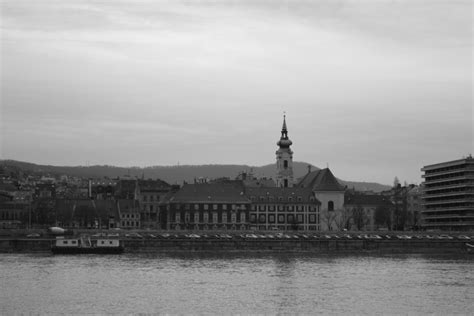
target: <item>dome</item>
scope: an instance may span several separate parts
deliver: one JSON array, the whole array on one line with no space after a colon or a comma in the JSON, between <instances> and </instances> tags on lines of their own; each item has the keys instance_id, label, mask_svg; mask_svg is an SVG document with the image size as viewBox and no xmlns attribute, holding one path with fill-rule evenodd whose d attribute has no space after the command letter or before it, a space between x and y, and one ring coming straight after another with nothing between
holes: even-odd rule
<instances>
[{"instance_id":1,"label":"dome","mask_svg":"<svg viewBox=\"0 0 474 316\"><path fill-rule=\"evenodd\" d=\"M288 139L282 139L284 138L280 139L277 143L277 145L281 147L286 148L292 145L292 141Z\"/></svg>"}]
</instances>

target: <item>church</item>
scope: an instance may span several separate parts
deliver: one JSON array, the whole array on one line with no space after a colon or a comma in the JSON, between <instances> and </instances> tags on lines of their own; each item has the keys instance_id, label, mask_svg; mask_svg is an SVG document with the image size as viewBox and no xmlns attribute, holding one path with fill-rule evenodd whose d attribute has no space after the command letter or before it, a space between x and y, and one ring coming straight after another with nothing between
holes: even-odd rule
<instances>
[{"instance_id":1,"label":"church","mask_svg":"<svg viewBox=\"0 0 474 316\"><path fill-rule=\"evenodd\" d=\"M291 149L292 142L288 136L288 130L286 121L286 117L284 114L280 140L277 143L278 149L276 152L276 185L283 188L287 187L306 188L310 188L317 200L321 202L320 209L322 219L321 222L321 230L330 230L329 223L337 217L336 212L341 212L344 208L344 199L345 189L337 180L329 168L312 171L308 165L308 173L301 178L296 180L293 173L293 152Z\"/></svg>"}]
</instances>

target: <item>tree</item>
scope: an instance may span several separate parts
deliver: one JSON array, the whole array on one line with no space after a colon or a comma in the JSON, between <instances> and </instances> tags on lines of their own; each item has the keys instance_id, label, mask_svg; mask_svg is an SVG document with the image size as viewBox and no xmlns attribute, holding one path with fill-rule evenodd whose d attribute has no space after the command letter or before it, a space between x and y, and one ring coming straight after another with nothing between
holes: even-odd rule
<instances>
[{"instance_id":1,"label":"tree","mask_svg":"<svg viewBox=\"0 0 474 316\"><path fill-rule=\"evenodd\" d=\"M349 211L344 209L341 209L336 211L336 215L334 221L335 227L336 225L337 230L349 229L351 215Z\"/></svg>"},{"instance_id":2,"label":"tree","mask_svg":"<svg viewBox=\"0 0 474 316\"><path fill-rule=\"evenodd\" d=\"M336 214L335 211L331 211L325 210L321 212L322 223L323 221L326 225L328 230L333 230L333 225L336 218Z\"/></svg>"},{"instance_id":3,"label":"tree","mask_svg":"<svg viewBox=\"0 0 474 316\"><path fill-rule=\"evenodd\" d=\"M363 207L359 205L353 208L352 209L351 216L354 224L357 230L361 230L369 223L369 219Z\"/></svg>"},{"instance_id":4,"label":"tree","mask_svg":"<svg viewBox=\"0 0 474 316\"><path fill-rule=\"evenodd\" d=\"M390 230L392 222L391 219L391 213L389 207L384 205L379 205L375 210L374 219L375 225L386 226L388 230L389 228Z\"/></svg>"}]
</instances>

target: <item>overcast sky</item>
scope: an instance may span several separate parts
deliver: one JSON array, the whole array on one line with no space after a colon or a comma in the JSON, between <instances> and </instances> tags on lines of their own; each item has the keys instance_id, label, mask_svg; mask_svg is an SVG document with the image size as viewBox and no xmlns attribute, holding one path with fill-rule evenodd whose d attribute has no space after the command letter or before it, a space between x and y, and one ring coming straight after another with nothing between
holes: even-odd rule
<instances>
[{"instance_id":1,"label":"overcast sky","mask_svg":"<svg viewBox=\"0 0 474 316\"><path fill-rule=\"evenodd\" d=\"M263 165L275 162L276 143L280 136L283 110L287 112L287 122L295 160L308 162L320 167L328 165L336 176L345 180L370 181L391 184L396 175L401 181L420 183L422 165L461 158L473 152L473 22L471 1L433 0L379 1L101 1L41 1L1 0L1 114L0 158L56 165L105 164L123 166L194 164L234 164Z\"/></svg>"}]
</instances>

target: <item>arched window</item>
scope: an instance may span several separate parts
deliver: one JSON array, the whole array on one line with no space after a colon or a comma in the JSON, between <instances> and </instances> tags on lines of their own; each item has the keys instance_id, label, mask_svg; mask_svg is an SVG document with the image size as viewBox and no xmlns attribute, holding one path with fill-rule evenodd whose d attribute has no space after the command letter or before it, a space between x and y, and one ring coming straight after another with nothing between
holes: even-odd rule
<instances>
[{"instance_id":1,"label":"arched window","mask_svg":"<svg viewBox=\"0 0 474 316\"><path fill-rule=\"evenodd\" d=\"M328 211L333 211L334 209L334 203L333 201L329 201L328 204Z\"/></svg>"},{"instance_id":2,"label":"arched window","mask_svg":"<svg viewBox=\"0 0 474 316\"><path fill-rule=\"evenodd\" d=\"M284 186L285 188L288 187L288 180L286 179L284 179Z\"/></svg>"},{"instance_id":3,"label":"arched window","mask_svg":"<svg viewBox=\"0 0 474 316\"><path fill-rule=\"evenodd\" d=\"M284 160L284 167L285 169L288 168L288 161L286 160Z\"/></svg>"}]
</instances>

